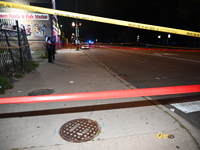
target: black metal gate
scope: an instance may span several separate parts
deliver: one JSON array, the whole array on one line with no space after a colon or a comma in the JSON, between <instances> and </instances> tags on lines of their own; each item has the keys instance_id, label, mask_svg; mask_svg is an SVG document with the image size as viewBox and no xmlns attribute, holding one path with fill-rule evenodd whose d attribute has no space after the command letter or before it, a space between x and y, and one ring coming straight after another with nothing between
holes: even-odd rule
<instances>
[{"instance_id":1,"label":"black metal gate","mask_svg":"<svg viewBox=\"0 0 200 150\"><path fill-rule=\"evenodd\" d=\"M19 70L23 70L27 67L29 61L32 60L31 54L28 41L27 38L25 28L19 28L18 21L15 21L15 24L10 25L9 20L0 20L0 76L8 76L15 72Z\"/></svg>"}]
</instances>

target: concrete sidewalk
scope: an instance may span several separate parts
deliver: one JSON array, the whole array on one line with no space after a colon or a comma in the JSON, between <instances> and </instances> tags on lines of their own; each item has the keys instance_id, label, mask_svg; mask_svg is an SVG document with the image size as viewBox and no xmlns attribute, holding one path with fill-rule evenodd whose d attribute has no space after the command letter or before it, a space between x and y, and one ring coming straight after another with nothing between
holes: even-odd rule
<instances>
[{"instance_id":1,"label":"concrete sidewalk","mask_svg":"<svg viewBox=\"0 0 200 150\"><path fill-rule=\"evenodd\" d=\"M44 103L22 104L18 104L0 105L0 150L8 150L6 149L18 150L22 149L29 150L82 150L145 150L174 150L178 149L183 150L198 150L200 143L200 131L196 129L176 114L146 97L138 97L134 98L129 98L113 99L85 101L63 102ZM30 93L36 90L40 91L46 89L54 92L52 94L69 93L115 90L130 89L126 82L122 80L104 66L87 55L82 51L75 51L75 49L63 49L57 51L56 60L52 63L48 63L46 60L40 63L40 67L15 83L14 88L7 91L4 95L0 95L0 97L5 97L26 96ZM59 131L62 125L71 120L82 118L90 119L97 122L101 128L99 135L92 140L87 142L78 143L74 143L66 141L59 135ZM173 139L158 137L158 133L174 135Z\"/></svg>"}]
</instances>

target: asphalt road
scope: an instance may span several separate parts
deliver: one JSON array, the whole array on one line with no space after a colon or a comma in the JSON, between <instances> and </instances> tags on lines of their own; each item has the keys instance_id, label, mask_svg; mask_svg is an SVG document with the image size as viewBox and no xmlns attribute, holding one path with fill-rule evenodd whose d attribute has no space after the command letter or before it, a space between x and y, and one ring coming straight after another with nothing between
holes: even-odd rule
<instances>
[{"instance_id":1,"label":"asphalt road","mask_svg":"<svg viewBox=\"0 0 200 150\"><path fill-rule=\"evenodd\" d=\"M93 48L84 51L108 67L122 78L130 83L134 86L138 88L163 87L168 86L174 86L189 85L200 84L200 53L196 52L165 51L147 50L136 50L120 49ZM187 120L192 124L200 129L200 93L192 93L188 94L171 95L163 96L155 96L150 97L157 100L164 105Z\"/></svg>"}]
</instances>

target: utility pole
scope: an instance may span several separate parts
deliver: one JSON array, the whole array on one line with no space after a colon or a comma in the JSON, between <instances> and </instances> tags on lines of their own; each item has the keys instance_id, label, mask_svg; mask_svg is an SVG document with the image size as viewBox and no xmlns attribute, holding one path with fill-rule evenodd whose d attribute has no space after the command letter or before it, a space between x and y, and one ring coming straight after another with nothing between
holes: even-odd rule
<instances>
[{"instance_id":1,"label":"utility pole","mask_svg":"<svg viewBox=\"0 0 200 150\"><path fill-rule=\"evenodd\" d=\"M76 45L76 49L78 52L79 48L79 41L78 43L79 39L78 41L79 33L78 21L76 17L75 31L75 38L76 42L75 40ZM76 14L77 12L77 0L76 1Z\"/></svg>"}]
</instances>

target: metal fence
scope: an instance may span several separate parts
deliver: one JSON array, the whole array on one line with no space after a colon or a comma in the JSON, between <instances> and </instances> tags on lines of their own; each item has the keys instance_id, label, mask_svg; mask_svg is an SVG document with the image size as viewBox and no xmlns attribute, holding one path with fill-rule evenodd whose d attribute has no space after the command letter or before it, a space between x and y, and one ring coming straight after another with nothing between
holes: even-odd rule
<instances>
[{"instance_id":1,"label":"metal fence","mask_svg":"<svg viewBox=\"0 0 200 150\"><path fill-rule=\"evenodd\" d=\"M11 75L15 72L19 70L23 70L27 67L29 61L32 60L31 54L27 38L26 33L26 31L24 27L20 28L18 24L18 21L13 22L9 20L0 20L0 76L7 76Z\"/></svg>"}]
</instances>

